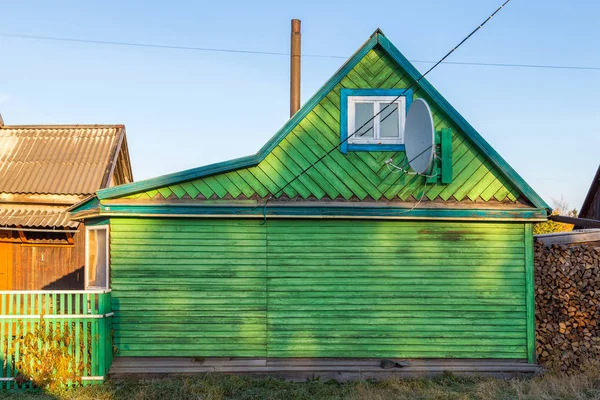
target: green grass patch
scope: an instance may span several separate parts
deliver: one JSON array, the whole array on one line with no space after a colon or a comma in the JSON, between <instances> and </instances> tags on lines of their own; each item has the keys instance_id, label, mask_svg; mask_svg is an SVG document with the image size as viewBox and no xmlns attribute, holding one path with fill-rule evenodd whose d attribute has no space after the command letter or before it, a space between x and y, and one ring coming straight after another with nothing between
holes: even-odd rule
<instances>
[{"instance_id":1,"label":"green grass patch","mask_svg":"<svg viewBox=\"0 0 600 400\"><path fill-rule=\"evenodd\" d=\"M152 379L126 379L109 381L102 385L90 386L63 390L55 393L37 392L0 392L0 399L46 399L101 400L123 399L144 400L149 399L172 400L217 400L234 399L238 400L275 399L289 400L293 399L320 400L331 399L368 400L413 399L503 399L543 400L562 399L600 399L600 369L592 367L582 373L570 375L551 373L531 378L498 379L494 378L461 377L448 373L432 379L401 379L395 378L376 381L352 381L344 383L315 379L300 383L296 383L269 377L250 377L221 374L205 374L190 376L180 376Z\"/></svg>"}]
</instances>

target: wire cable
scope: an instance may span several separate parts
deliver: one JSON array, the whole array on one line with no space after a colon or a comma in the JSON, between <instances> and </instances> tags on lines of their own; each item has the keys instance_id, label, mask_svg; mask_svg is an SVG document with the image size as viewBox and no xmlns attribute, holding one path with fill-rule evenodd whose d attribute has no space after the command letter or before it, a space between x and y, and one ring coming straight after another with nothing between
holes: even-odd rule
<instances>
[{"instance_id":1,"label":"wire cable","mask_svg":"<svg viewBox=\"0 0 600 400\"><path fill-rule=\"evenodd\" d=\"M282 56L290 56L290 53L239 49L216 48L175 45L165 45L150 43L84 39L39 35L4 32L0 32L0 37L23 39L78 43L123 46L145 48L208 52L233 53L259 55ZM451 65L474 66L481 66L515 68L554 69L577 70L593 70L600 71L600 66L557 65L547 64L504 63L471 62L461 61L443 61L442 64ZM319 54L303 54L302 57L314 58L347 59L347 56ZM435 64L440 61L426 60L408 60L413 63Z\"/></svg>"}]
</instances>

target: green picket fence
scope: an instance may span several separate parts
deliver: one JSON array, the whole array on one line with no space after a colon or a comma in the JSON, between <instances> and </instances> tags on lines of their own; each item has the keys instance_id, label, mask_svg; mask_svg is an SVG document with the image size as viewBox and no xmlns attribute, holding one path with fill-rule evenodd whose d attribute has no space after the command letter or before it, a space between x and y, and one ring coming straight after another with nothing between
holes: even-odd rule
<instances>
[{"instance_id":1,"label":"green picket fence","mask_svg":"<svg viewBox=\"0 0 600 400\"><path fill-rule=\"evenodd\" d=\"M107 291L0 291L0 362L0 389L11 389L31 387L31 382L26 382L20 386L15 379L18 374L16 367L18 360L29 360L26 354L22 354L19 348L18 339L36 330L36 327L45 326L46 335L51 330L69 338L67 349L70 358L78 365L83 364L82 384L104 381L112 361L112 315L110 303L110 290ZM39 347L53 345L39 340ZM40 325L43 317L44 325Z\"/></svg>"}]
</instances>

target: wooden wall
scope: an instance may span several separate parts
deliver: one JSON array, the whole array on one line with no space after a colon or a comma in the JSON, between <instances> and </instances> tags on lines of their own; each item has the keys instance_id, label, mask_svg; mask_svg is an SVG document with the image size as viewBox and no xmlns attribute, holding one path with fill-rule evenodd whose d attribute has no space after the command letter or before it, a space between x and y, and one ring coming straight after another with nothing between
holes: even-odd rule
<instances>
[{"instance_id":1,"label":"wooden wall","mask_svg":"<svg viewBox=\"0 0 600 400\"><path fill-rule=\"evenodd\" d=\"M111 270L115 339L121 356L223 356L314 357L501 358L527 359L526 226L522 223L399 221L317 220L248 220L120 218L111 220Z\"/></svg>"},{"instance_id":2,"label":"wooden wall","mask_svg":"<svg viewBox=\"0 0 600 400\"><path fill-rule=\"evenodd\" d=\"M265 355L266 320L265 261L265 227L257 220L202 220L120 219L111 221L111 277L113 320L116 346L122 356L203 356L242 356L257 357Z\"/></svg>"},{"instance_id":3,"label":"wooden wall","mask_svg":"<svg viewBox=\"0 0 600 400\"><path fill-rule=\"evenodd\" d=\"M582 218L600 220L600 185L599 189L593 194L588 206L588 208L585 213L580 213L579 217Z\"/></svg>"},{"instance_id":4,"label":"wooden wall","mask_svg":"<svg viewBox=\"0 0 600 400\"><path fill-rule=\"evenodd\" d=\"M13 280L12 276L13 268L13 249L14 245L12 243L8 243L0 242L0 290L11 290L13 285Z\"/></svg>"},{"instance_id":5,"label":"wooden wall","mask_svg":"<svg viewBox=\"0 0 600 400\"><path fill-rule=\"evenodd\" d=\"M33 238L31 234L26 235L32 243L7 242L0 242L0 250L6 260L10 259L10 270L4 285L4 290L50 290L67 289L80 290L84 288L85 242L85 229L82 223L77 232L73 236L74 245L68 245L64 233L46 235L45 239ZM3 277L0 270L0 279Z\"/></svg>"}]
</instances>

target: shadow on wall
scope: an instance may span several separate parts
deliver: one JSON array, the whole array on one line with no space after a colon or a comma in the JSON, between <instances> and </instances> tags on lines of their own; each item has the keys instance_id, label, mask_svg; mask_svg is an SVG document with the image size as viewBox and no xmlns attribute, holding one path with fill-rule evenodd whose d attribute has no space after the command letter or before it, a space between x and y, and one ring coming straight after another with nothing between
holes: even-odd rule
<instances>
[{"instance_id":1,"label":"shadow on wall","mask_svg":"<svg viewBox=\"0 0 600 400\"><path fill-rule=\"evenodd\" d=\"M58 279L42 287L43 290L84 290L84 266L81 267L70 273L61 277Z\"/></svg>"}]
</instances>

